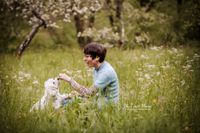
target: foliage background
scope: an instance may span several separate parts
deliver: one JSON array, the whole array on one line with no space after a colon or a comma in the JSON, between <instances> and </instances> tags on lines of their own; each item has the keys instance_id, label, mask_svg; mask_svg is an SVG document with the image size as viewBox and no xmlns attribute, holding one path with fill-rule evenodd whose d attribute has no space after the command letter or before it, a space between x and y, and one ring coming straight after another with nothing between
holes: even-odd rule
<instances>
[{"instance_id":1,"label":"foliage background","mask_svg":"<svg viewBox=\"0 0 200 133\"><path fill-rule=\"evenodd\" d=\"M173 46L182 45L195 45L199 46L198 40L199 42L200 20L200 4L198 0L190 0L186 1L182 0L182 5L178 8L177 1L171 0L164 1L160 0L131 0L123 2L123 11L122 11L125 30L125 43L124 48L134 48L138 46L161 45L166 46L175 45ZM10 11L9 7L5 6L4 2L1 0L1 10L0 14L1 20L0 29L3 34L0 34L0 46L1 51L11 51L15 50L18 46L24 39L31 29L32 27L19 14L21 13L16 9L14 7L13 11ZM33 47L49 47L72 46L72 45L76 47L78 44L76 40L76 29L74 23L73 18L71 23L56 22L60 28L55 28L41 29L34 39ZM108 17L109 13L107 9L101 8L103 9L96 13L95 18L94 29L100 30L104 33L104 37L99 40L97 39L100 33L94 31L88 34L92 36L93 40L97 40L103 43L107 43L112 45L116 45L116 41L114 41L114 36L110 34L111 32L105 30L111 28ZM147 11L149 3L156 3L150 9L150 11ZM143 1L147 3L141 7L140 2ZM137 34L140 34L138 39Z\"/></svg>"}]
</instances>

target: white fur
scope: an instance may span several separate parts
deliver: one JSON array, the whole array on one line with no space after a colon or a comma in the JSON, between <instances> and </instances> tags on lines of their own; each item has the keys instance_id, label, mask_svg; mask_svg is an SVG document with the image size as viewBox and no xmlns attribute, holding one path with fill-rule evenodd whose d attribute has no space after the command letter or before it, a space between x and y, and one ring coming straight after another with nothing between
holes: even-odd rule
<instances>
[{"instance_id":1,"label":"white fur","mask_svg":"<svg viewBox=\"0 0 200 133\"><path fill-rule=\"evenodd\" d=\"M59 91L59 81L58 79L54 79L52 78L45 81L44 86L45 86L45 90L44 94L40 100L34 104L30 110L30 112L34 110L36 110L41 109L41 110L45 108L46 104L47 106L49 102L51 97L53 98L53 107L56 109L60 108L62 105L62 100L66 99L69 96L66 94L60 94Z\"/></svg>"}]
</instances>

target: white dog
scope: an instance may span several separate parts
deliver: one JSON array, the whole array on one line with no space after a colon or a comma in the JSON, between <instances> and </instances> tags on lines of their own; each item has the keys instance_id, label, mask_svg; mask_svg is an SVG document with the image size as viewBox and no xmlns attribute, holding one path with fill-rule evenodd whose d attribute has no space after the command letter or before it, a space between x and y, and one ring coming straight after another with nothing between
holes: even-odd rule
<instances>
[{"instance_id":1,"label":"white dog","mask_svg":"<svg viewBox=\"0 0 200 133\"><path fill-rule=\"evenodd\" d=\"M70 98L68 94L60 94L59 91L59 81L56 77L55 79L52 78L45 81L44 85L45 87L45 91L43 96L39 101L34 104L30 110L30 112L34 110L43 109L44 109L45 106L48 105L49 102L52 97L53 99L53 107L56 109L60 108L63 104L62 105L63 100Z\"/></svg>"}]
</instances>

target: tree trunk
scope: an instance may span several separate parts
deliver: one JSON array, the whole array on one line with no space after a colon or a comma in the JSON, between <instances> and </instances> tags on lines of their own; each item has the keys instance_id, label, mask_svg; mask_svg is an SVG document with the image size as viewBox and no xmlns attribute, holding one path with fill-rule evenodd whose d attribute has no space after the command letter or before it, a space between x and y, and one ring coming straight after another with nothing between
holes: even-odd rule
<instances>
[{"instance_id":1,"label":"tree trunk","mask_svg":"<svg viewBox=\"0 0 200 133\"><path fill-rule=\"evenodd\" d=\"M82 16L78 15L75 15L74 17L76 30L77 34L77 40L80 46L83 47L85 46L86 41L85 37L80 36L80 35L85 29L85 21Z\"/></svg>"},{"instance_id":2,"label":"tree trunk","mask_svg":"<svg viewBox=\"0 0 200 133\"><path fill-rule=\"evenodd\" d=\"M35 35L38 31L41 26L44 26L46 29L46 23L41 17L34 9L32 12L34 16L38 19L38 23L34 25L33 26L31 32L27 35L25 39L20 45L17 52L17 57L20 58L23 52L28 46Z\"/></svg>"},{"instance_id":3,"label":"tree trunk","mask_svg":"<svg viewBox=\"0 0 200 133\"><path fill-rule=\"evenodd\" d=\"M157 1L151 1L147 6L145 12L148 12L152 10L150 9L153 9Z\"/></svg>"},{"instance_id":4,"label":"tree trunk","mask_svg":"<svg viewBox=\"0 0 200 133\"><path fill-rule=\"evenodd\" d=\"M149 12L150 10L154 8L155 4L159 2L161 0L139 0L140 4L141 7L145 7L145 9L146 7L145 12Z\"/></svg>"},{"instance_id":5,"label":"tree trunk","mask_svg":"<svg viewBox=\"0 0 200 133\"><path fill-rule=\"evenodd\" d=\"M93 12L92 15L90 15L88 19L88 23L86 23L86 19L85 21L84 16L80 15L78 15L74 16L75 24L77 35L77 40L79 44L80 47L83 47L87 44L91 42L92 42L92 38L90 37L80 36L80 34L84 32L85 29L86 31L86 28L93 28L95 20L95 12Z\"/></svg>"},{"instance_id":6,"label":"tree trunk","mask_svg":"<svg viewBox=\"0 0 200 133\"><path fill-rule=\"evenodd\" d=\"M140 4L141 7L145 7L150 1L151 0L139 0Z\"/></svg>"},{"instance_id":7,"label":"tree trunk","mask_svg":"<svg viewBox=\"0 0 200 133\"><path fill-rule=\"evenodd\" d=\"M95 17L95 12L91 12L93 13L89 16L88 23L88 28L93 28L94 27ZM91 37L87 37L87 44L91 42L92 42L92 38Z\"/></svg>"},{"instance_id":8,"label":"tree trunk","mask_svg":"<svg viewBox=\"0 0 200 133\"><path fill-rule=\"evenodd\" d=\"M21 57L22 54L26 47L28 47L28 46L35 35L38 31L38 29L43 25L39 24L35 24L37 25L34 25L31 31L27 36L25 40L21 43L18 49L17 56L20 57Z\"/></svg>"},{"instance_id":9,"label":"tree trunk","mask_svg":"<svg viewBox=\"0 0 200 133\"><path fill-rule=\"evenodd\" d=\"M89 28L93 28L95 20L95 12L91 12L93 13L89 16L88 25Z\"/></svg>"},{"instance_id":10,"label":"tree trunk","mask_svg":"<svg viewBox=\"0 0 200 133\"><path fill-rule=\"evenodd\" d=\"M112 4L112 0L106 0L106 6L105 4L107 11L108 9L109 14L108 16L111 27L112 25L113 32L118 33L120 38L118 41L118 44L116 44L120 47L122 47L124 44L125 31L124 27L123 16L122 12L123 8L123 4L124 0L114 0L115 8L113 8ZM114 13L113 11L114 9ZM115 17L114 15L115 13Z\"/></svg>"},{"instance_id":11,"label":"tree trunk","mask_svg":"<svg viewBox=\"0 0 200 133\"><path fill-rule=\"evenodd\" d=\"M119 48L120 47L124 45L124 42L125 32L124 25L122 12L123 8L123 0L115 0L116 7L115 11L116 9L115 13L116 11L116 19L117 23L116 21L117 25L116 23L117 31L119 33L120 39L118 41Z\"/></svg>"},{"instance_id":12,"label":"tree trunk","mask_svg":"<svg viewBox=\"0 0 200 133\"><path fill-rule=\"evenodd\" d=\"M111 26L114 27L114 17L112 11L112 4L111 0L106 0L106 6L105 4L107 11L108 9L109 15L108 14L109 21Z\"/></svg>"},{"instance_id":13,"label":"tree trunk","mask_svg":"<svg viewBox=\"0 0 200 133\"><path fill-rule=\"evenodd\" d=\"M182 0L177 0L177 10L178 16L180 14L182 5Z\"/></svg>"}]
</instances>

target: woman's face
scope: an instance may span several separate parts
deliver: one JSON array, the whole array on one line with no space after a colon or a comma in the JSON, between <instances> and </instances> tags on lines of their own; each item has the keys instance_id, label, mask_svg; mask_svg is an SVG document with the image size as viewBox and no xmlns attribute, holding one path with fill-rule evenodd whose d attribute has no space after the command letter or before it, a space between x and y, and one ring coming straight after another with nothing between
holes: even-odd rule
<instances>
[{"instance_id":1,"label":"woman's face","mask_svg":"<svg viewBox=\"0 0 200 133\"><path fill-rule=\"evenodd\" d=\"M84 55L83 59L84 61L87 65L87 66L91 68L92 67L96 67L98 63L98 61L95 57L95 59L91 59L93 58L89 55L88 54Z\"/></svg>"}]
</instances>

